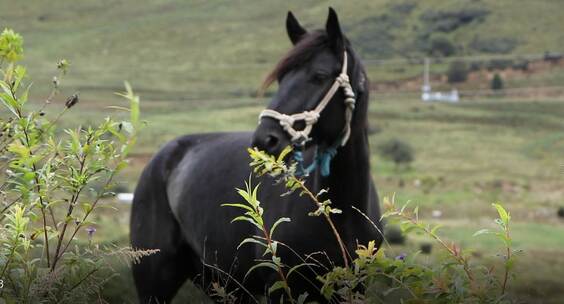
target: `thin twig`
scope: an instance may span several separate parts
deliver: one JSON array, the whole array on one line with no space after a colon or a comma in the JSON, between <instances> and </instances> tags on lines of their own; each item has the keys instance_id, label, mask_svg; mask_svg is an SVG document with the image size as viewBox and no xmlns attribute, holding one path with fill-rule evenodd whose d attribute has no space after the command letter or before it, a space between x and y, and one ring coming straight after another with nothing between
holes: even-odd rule
<instances>
[{"instance_id":1,"label":"thin twig","mask_svg":"<svg viewBox=\"0 0 564 304\"><path fill-rule=\"evenodd\" d=\"M98 268L95 268L89 272L80 280L69 289L69 292L73 291L76 288L86 280L86 279L97 271L98 271Z\"/></svg>"},{"instance_id":2,"label":"thin twig","mask_svg":"<svg viewBox=\"0 0 564 304\"><path fill-rule=\"evenodd\" d=\"M345 247L344 243L330 216L324 212L324 216L331 228L333 233L336 238L340 248L342 257L344 262L345 268L349 268L349 265L347 255L347 251ZM299 184L301 189L309 196L313 203L317 205L321 204L315 195L305 186L304 182L300 180L293 176L292 176L295 180Z\"/></svg>"},{"instance_id":3,"label":"thin twig","mask_svg":"<svg viewBox=\"0 0 564 304\"><path fill-rule=\"evenodd\" d=\"M388 247L390 249L392 249L391 245L386 238L384 234L378 226L364 213L361 210L354 206L352 206L352 209L356 210L359 213L366 219L371 223L371 224L380 234L381 235L384 242Z\"/></svg>"},{"instance_id":4,"label":"thin twig","mask_svg":"<svg viewBox=\"0 0 564 304\"><path fill-rule=\"evenodd\" d=\"M52 271L54 270L57 263L60 258L64 254L65 250L63 250L60 254L60 250L63 243L65 233L68 226L69 221L67 219L71 216L77 201L81 193L85 186L84 183L80 188L76 189L76 193L73 194L70 201L68 210L66 215L64 224L59 236L51 270ZM79 160L80 166L78 174L82 176L86 162L87 154L84 154L81 160Z\"/></svg>"}]
</instances>

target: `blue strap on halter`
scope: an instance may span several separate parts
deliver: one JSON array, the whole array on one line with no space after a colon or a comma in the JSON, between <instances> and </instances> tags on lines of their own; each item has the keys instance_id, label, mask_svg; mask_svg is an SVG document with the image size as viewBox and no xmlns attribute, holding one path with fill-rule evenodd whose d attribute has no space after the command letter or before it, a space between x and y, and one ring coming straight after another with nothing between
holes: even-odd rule
<instances>
[{"instance_id":1,"label":"blue strap on halter","mask_svg":"<svg viewBox=\"0 0 564 304\"><path fill-rule=\"evenodd\" d=\"M293 153L293 157L297 164L296 175L300 177L303 176L308 176L312 172L319 166L321 175L321 176L326 177L330 175L330 167L332 159L336 156L338 147L341 141L337 140L334 144L323 150L319 153L318 146L315 149L314 161L308 166L304 168L304 159L302 150L295 150Z\"/></svg>"},{"instance_id":2,"label":"blue strap on halter","mask_svg":"<svg viewBox=\"0 0 564 304\"><path fill-rule=\"evenodd\" d=\"M331 162L333 158L337 153L337 148L333 146L331 146L323 151L321 154L319 154L314 163L318 163L320 167L321 173L321 175L325 177L330 175L330 168Z\"/></svg>"}]
</instances>

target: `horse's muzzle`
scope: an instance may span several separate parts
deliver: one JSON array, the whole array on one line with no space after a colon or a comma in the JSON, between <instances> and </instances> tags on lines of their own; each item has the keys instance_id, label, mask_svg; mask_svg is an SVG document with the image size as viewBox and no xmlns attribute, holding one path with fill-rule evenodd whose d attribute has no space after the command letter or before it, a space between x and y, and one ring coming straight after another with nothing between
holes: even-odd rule
<instances>
[{"instance_id":1,"label":"horse's muzzle","mask_svg":"<svg viewBox=\"0 0 564 304\"><path fill-rule=\"evenodd\" d=\"M263 118L254 133L252 139L252 146L255 147L272 155L279 155L282 150L291 143L289 137L283 130L277 121L269 118Z\"/></svg>"}]
</instances>

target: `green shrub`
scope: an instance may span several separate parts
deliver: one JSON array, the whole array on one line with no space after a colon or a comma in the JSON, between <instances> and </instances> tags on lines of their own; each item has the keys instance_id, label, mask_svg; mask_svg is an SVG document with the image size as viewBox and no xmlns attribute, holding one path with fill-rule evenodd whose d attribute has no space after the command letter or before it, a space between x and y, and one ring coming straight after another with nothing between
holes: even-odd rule
<instances>
[{"instance_id":1,"label":"green shrub","mask_svg":"<svg viewBox=\"0 0 564 304\"><path fill-rule=\"evenodd\" d=\"M322 285L319 291L329 302L340 303L513 303L506 293L518 251L513 249L510 231L510 215L500 204L492 204L499 216L495 221L497 229L493 231L486 229L478 230L473 236L490 234L496 237L503 247L499 255L502 259L501 266L484 265L471 261L472 254L463 250L455 244L448 243L438 235L440 225L427 224L420 219L417 206L412 210L408 205L398 206L393 199L384 198L384 211L382 218L391 223L399 226L403 233L416 233L426 236L445 254L433 264L426 263L417 258L417 253L388 254L387 248L377 248L374 241L358 245L352 257L343 252L344 266L335 266L317 277ZM297 295L292 293L293 288L288 279L291 275L298 275L301 267L317 266L315 261L307 263L305 257L308 253L300 253L290 250L305 262L295 265L287 265L277 253L277 248L284 245L276 240L275 229L279 224L292 225L290 218L281 218L268 228L263 219L264 210L257 198L259 187L253 187L249 181L245 189L237 189L243 202L223 205L241 209L242 215L236 217L233 221L246 221L258 228L258 235L252 235L241 241L240 246L249 243L260 244L264 250L263 258L256 261L256 265L250 268L248 273L260 268L273 272L279 279L270 286L266 286L269 294L277 290L283 290L286 296L285 301L292 303L307 303L308 293ZM286 164L283 159L292 149L285 149L278 158L254 149L249 149L253 171L259 175L268 174L286 186L290 192L297 191L311 199L314 211L310 212L310 216L322 216L331 224L333 216L338 216L343 211L332 208L330 201L320 201L318 196L305 186L305 181L295 176L295 166ZM212 292L220 302L237 302L236 294L216 286L216 290L222 290L221 295ZM343 246L339 231L332 225L328 225L333 231L339 246ZM432 247L432 243L426 243L422 250L428 253ZM385 239L384 244L389 244L389 240ZM229 298L220 296L229 294ZM324 189L320 193L329 191Z\"/></svg>"},{"instance_id":2,"label":"green shrub","mask_svg":"<svg viewBox=\"0 0 564 304\"><path fill-rule=\"evenodd\" d=\"M413 161L415 157L413 148L406 142L396 138L393 138L381 144L377 147L379 154L384 158L392 161L398 166L403 164L408 165Z\"/></svg>"},{"instance_id":3,"label":"green shrub","mask_svg":"<svg viewBox=\"0 0 564 304\"><path fill-rule=\"evenodd\" d=\"M451 83L456 83L465 82L467 79L469 71L467 66L464 62L460 61L455 61L450 64L447 72L448 82Z\"/></svg>"},{"instance_id":4,"label":"green shrub","mask_svg":"<svg viewBox=\"0 0 564 304\"><path fill-rule=\"evenodd\" d=\"M447 37L441 36L437 36L439 37L433 37L431 40L429 53L432 55L438 56L437 55L446 57L454 55L456 52L456 48L455 44L450 41Z\"/></svg>"},{"instance_id":5,"label":"green shrub","mask_svg":"<svg viewBox=\"0 0 564 304\"><path fill-rule=\"evenodd\" d=\"M495 73L492 79L491 84L491 89L494 90L502 90L504 86L504 84L500 74L496 73Z\"/></svg>"},{"instance_id":6,"label":"green shrub","mask_svg":"<svg viewBox=\"0 0 564 304\"><path fill-rule=\"evenodd\" d=\"M136 139L141 124L139 118L139 100L127 85L127 92L123 95L129 102L130 115L130 121L118 122L108 118L97 125L60 130L58 124L59 118L73 108L79 105L79 96L75 93L67 99L63 110L59 113L51 113L50 106L58 98L60 81L66 73L69 63L63 59L57 64L58 74L53 82L52 92L41 105L28 106L28 96L31 85L26 69L16 62L23 57L23 38L10 30L4 30L0 37L0 101L6 110L0 118L3 133L0 137L1 156L7 167L0 176L2 204L0 211L0 298L7 303L91 303L104 284L115 275L106 261L110 256L119 255L137 260L150 252L137 252L127 248L115 248L99 246L93 240L97 225L91 217L100 208L107 207L102 198L108 195L116 176L127 164L125 159ZM103 185L94 189L93 184Z\"/></svg>"}]
</instances>

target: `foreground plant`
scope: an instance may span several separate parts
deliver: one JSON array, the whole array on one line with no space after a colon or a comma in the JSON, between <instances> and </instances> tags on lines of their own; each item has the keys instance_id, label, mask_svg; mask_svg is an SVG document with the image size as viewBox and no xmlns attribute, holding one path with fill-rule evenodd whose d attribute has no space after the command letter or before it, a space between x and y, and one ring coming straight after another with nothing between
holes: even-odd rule
<instances>
[{"instance_id":1,"label":"foreground plant","mask_svg":"<svg viewBox=\"0 0 564 304\"><path fill-rule=\"evenodd\" d=\"M419 218L418 206L410 210L407 203L398 207L393 198L384 198L385 212L382 217L388 220L388 223L398 223L405 234L415 233L425 235L439 245L443 252L430 265L417 258L420 252L396 255L387 255L385 248L375 248L370 244L366 246L360 245L356 252L358 256L354 261L354 266L350 269L334 269L322 278L324 285L322 291L327 297L344 291L350 286L362 285L367 289L371 299L389 303L411 302L416 303L512 303L507 294L507 286L516 254L521 251L512 249L509 226L510 220L509 213L499 204L493 204L500 218L494 219L498 226L498 232L485 229L477 231L474 235L495 234L503 245L503 265L501 273L496 272L495 264L485 265L471 260L472 255L455 244L442 239L438 233L441 226L426 223Z\"/></svg>"},{"instance_id":2,"label":"foreground plant","mask_svg":"<svg viewBox=\"0 0 564 304\"><path fill-rule=\"evenodd\" d=\"M258 186L252 188L250 179L246 185L246 189L237 189L238 193L245 201L245 203L235 203L223 204L222 206L234 207L239 208L245 211L244 215L239 216L233 219L232 222L241 221L245 221L254 225L263 234L252 236L241 241L238 248L248 243L257 244L264 248L263 256L270 256L270 260L262 260L248 270L245 278L254 270L258 268L264 267L272 269L277 272L279 276L279 280L274 283L268 290L269 294L279 289L283 289L287 296L290 302L294 303L294 299L292 295L290 287L288 284L288 276L298 268L287 269L287 265L284 265L277 253L279 243L274 238L274 233L277 227L282 223L292 221L288 218L284 217L277 220L271 227L267 227L263 219L263 210L257 197Z\"/></svg>"},{"instance_id":3,"label":"foreground plant","mask_svg":"<svg viewBox=\"0 0 564 304\"><path fill-rule=\"evenodd\" d=\"M295 164L287 165L284 160L288 154L292 152L292 147L286 147L277 158L276 158L256 149L248 149L248 153L252 159L250 165L258 176L267 174L276 179L280 183L284 183L288 191L285 195L289 194L295 191L299 191L299 194L308 196L317 209L309 213L310 216L323 216L326 220L332 231L336 239L340 249L344 265L348 268L349 262L344 243L331 217L332 214L339 214L343 211L331 206L331 200L327 199L323 200L319 197L327 191L326 189L321 190L319 193L315 194L306 187L305 180L296 176L296 168Z\"/></svg>"},{"instance_id":4,"label":"foreground plant","mask_svg":"<svg viewBox=\"0 0 564 304\"><path fill-rule=\"evenodd\" d=\"M0 148L1 154L0 201L0 278L2 285L0 297L10 303L67 303L88 302L113 275L107 266L106 257L118 254L135 259L152 252L139 253L126 249L120 249L98 246L92 242L96 224L90 218L99 208L108 207L102 200L114 194L110 191L115 185L115 178L127 165L126 157L134 144L141 125L139 117L139 97L135 96L126 82L126 93L120 94L129 102L129 107L124 109L130 112L129 121L115 121L109 118L97 125L81 125L71 129L60 130L58 123L63 114L78 104L79 98L77 93L67 98L63 110L55 115L48 114L49 105L58 97L60 81L70 65L65 59L57 63L58 75L54 77L52 91L42 104L29 105L28 98L31 85L25 68L16 62L23 57L22 37L10 30L4 30L0 36L0 100L6 110L0 118ZM79 237L82 231L86 232L83 241Z\"/></svg>"},{"instance_id":5,"label":"foreground plant","mask_svg":"<svg viewBox=\"0 0 564 304\"><path fill-rule=\"evenodd\" d=\"M400 207L396 205L394 198L384 198L385 212L382 217L389 223L398 223L405 234L414 233L426 235L441 247L443 254L430 265L418 258L418 252L398 255L389 254L393 249L375 248L375 241L358 245L355 258L348 263L347 255L343 255L344 267L335 266L327 272L318 276L321 286L319 291L327 300L351 303L371 302L388 303L512 303L507 294L507 288L516 255L519 251L512 248L510 232L510 214L499 204L492 204L500 216L495 221L499 230L493 231L485 229L478 231L473 235L494 234L503 245L503 266L500 274L493 265L485 265L472 261L470 253L463 251L460 247L441 238L438 233L440 225L427 224L419 218L418 206L411 210L407 204ZM262 218L263 210L257 198L258 186L253 188L248 181L246 189L237 191L245 202L223 205L244 210L244 215L237 217L232 221L246 221L256 226L263 234L252 236L242 241L240 246L251 242L264 248L264 256L270 256L269 260L258 261L249 271L262 267L270 268L278 273L280 280L270 286L269 292L279 289L284 289L287 301L302 303L307 299L307 293L294 300L287 278L302 267L316 267L315 263L306 262L308 253L294 253L302 255L303 264L293 265L285 265L277 254L276 249L281 243L273 238L274 231L279 224L292 221L284 217L277 220L270 229L266 226ZM283 160L292 151L288 147L277 158L255 149L248 149L252 159L251 166L258 175L267 174L275 178L277 182L284 183L289 192L299 191L301 195L308 195L317 206L310 216L325 216L340 245L342 244L339 233L332 224L330 214L342 212L331 207L331 201L322 201L307 188L304 181L295 175L295 164L287 165Z\"/></svg>"}]
</instances>

